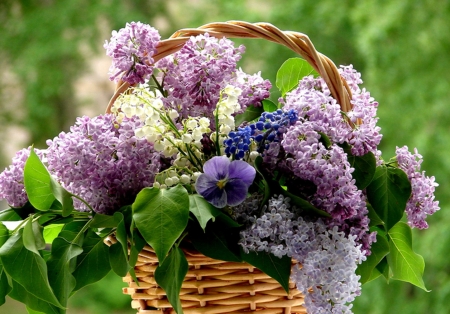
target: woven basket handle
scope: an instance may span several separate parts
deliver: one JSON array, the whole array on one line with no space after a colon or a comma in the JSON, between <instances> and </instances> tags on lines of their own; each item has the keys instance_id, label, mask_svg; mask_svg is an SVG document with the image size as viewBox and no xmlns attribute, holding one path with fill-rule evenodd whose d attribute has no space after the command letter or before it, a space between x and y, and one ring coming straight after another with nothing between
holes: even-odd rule
<instances>
[{"instance_id":1,"label":"woven basket handle","mask_svg":"<svg viewBox=\"0 0 450 314\"><path fill-rule=\"evenodd\" d=\"M168 39L159 42L157 49L157 53L153 56L154 62L174 53L181 49L185 43L191 36L195 36L207 33L211 36L219 38L225 37L230 38L259 38L274 42L285 46L301 56L315 69L324 80L329 88L333 97L337 100L341 107L342 111L346 112L350 111L352 107L350 101L351 97L351 92L345 79L341 77L335 64L326 56L316 51L313 44L307 35L301 33L290 31L282 31L273 25L266 23L251 23L240 21L228 21L208 24L192 29L182 29L176 32ZM106 112L109 112L116 98L130 87L129 83L118 81L115 92L108 105Z\"/></svg>"}]
</instances>

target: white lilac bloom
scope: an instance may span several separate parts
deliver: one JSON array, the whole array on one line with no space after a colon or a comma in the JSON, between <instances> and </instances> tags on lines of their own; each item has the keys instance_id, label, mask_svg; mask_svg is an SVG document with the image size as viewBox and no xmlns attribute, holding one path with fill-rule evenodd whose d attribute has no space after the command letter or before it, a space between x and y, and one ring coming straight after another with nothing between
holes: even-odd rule
<instances>
[{"instance_id":1,"label":"white lilac bloom","mask_svg":"<svg viewBox=\"0 0 450 314\"><path fill-rule=\"evenodd\" d=\"M412 191L411 196L406 205L406 212L409 225L420 229L425 229L429 227L425 220L427 215L431 215L440 209L439 206L439 202L434 200L435 196L434 197L435 188L439 185L435 182L435 178L426 176L424 171L420 172L420 166L422 162L422 156L418 153L417 149L414 150L414 154L410 153L407 146L400 147L402 148L397 147L396 152L397 160L399 168L405 171L411 183Z\"/></svg>"},{"instance_id":2,"label":"white lilac bloom","mask_svg":"<svg viewBox=\"0 0 450 314\"><path fill-rule=\"evenodd\" d=\"M120 79L131 84L142 83L153 73L153 60L152 56L156 53L156 47L160 39L160 35L156 29L146 24L139 22L126 23L126 27L114 32L113 30L110 42L106 41L104 47L106 50L106 54L112 58L112 64L110 68L110 79L117 82Z\"/></svg>"},{"instance_id":3,"label":"white lilac bloom","mask_svg":"<svg viewBox=\"0 0 450 314\"><path fill-rule=\"evenodd\" d=\"M247 195L248 189L253 182L256 174L256 170L246 162L237 160L231 162L226 156L216 156L207 161L203 166L203 172L196 181L195 186L197 193L204 197L210 203L218 208L222 208L226 206L234 206L238 205L244 201Z\"/></svg>"}]
</instances>

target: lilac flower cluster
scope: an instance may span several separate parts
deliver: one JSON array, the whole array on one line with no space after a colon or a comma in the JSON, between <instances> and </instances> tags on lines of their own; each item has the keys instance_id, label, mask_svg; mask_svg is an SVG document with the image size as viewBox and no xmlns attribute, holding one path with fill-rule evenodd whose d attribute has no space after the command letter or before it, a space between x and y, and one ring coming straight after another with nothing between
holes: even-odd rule
<instances>
[{"instance_id":1,"label":"lilac flower cluster","mask_svg":"<svg viewBox=\"0 0 450 314\"><path fill-rule=\"evenodd\" d=\"M68 133L61 132L58 137L48 141L47 158L48 168L51 174L55 175L64 187L72 193L81 197L99 213L110 213L124 205L131 204L137 194L142 188L152 186L155 175L160 171L160 153L154 152L153 145L144 139L140 139L135 136L135 129L141 126L141 122L136 118L124 118L120 125L116 124L114 115L103 115L92 118L85 116L77 119L76 123ZM84 211L88 209L84 203L76 201L74 206L79 210Z\"/></svg>"},{"instance_id":2,"label":"lilac flower cluster","mask_svg":"<svg viewBox=\"0 0 450 314\"><path fill-rule=\"evenodd\" d=\"M228 85L242 88L243 92L239 97L239 102L242 112L249 105L259 106L261 101L269 96L270 82L261 78L260 73L252 75L247 74L235 67L245 50L245 46L234 47L234 43L226 38L218 39L205 34L193 37L176 53L159 61L156 66L161 69L163 73L164 88L168 95L165 101L166 106L177 110L183 118L202 116L212 118L212 113L220 97L220 91Z\"/></svg>"},{"instance_id":3,"label":"lilac flower cluster","mask_svg":"<svg viewBox=\"0 0 450 314\"><path fill-rule=\"evenodd\" d=\"M431 177L425 176L425 172L420 172L420 166L422 162L422 156L418 154L417 149L414 150L414 154L410 153L407 146L400 147L402 148L396 147L396 156L399 168L405 171L411 183L412 193L410 198L407 203L406 210L409 226L421 229L425 229L429 227L425 220L427 216L432 214L439 210L439 202L434 200L435 187L439 185L435 181L434 175Z\"/></svg>"},{"instance_id":4,"label":"lilac flower cluster","mask_svg":"<svg viewBox=\"0 0 450 314\"><path fill-rule=\"evenodd\" d=\"M331 95L329 89L321 77L316 79L311 76L303 78L300 82L298 87L287 95L284 109L294 109L298 112L299 117L314 123L314 128L316 132L321 132L327 135L333 143L339 143L348 142L352 147L352 154L359 156L372 152L378 156L377 147L381 140L380 128L376 124L378 120L376 117L376 112L378 105L365 89L360 89L359 86L362 82L360 75L352 66L341 66L340 73L346 80L352 92L352 97L351 102L353 107L351 111L344 114L354 126L352 127L344 118L339 105Z\"/></svg>"},{"instance_id":5,"label":"lilac flower cluster","mask_svg":"<svg viewBox=\"0 0 450 314\"><path fill-rule=\"evenodd\" d=\"M241 232L240 244L246 252L251 251L263 251L270 252L279 257L286 255L291 257L299 263L293 267L291 276L300 291L305 294L305 302L309 313L351 313L347 303L352 302L356 296L360 294L359 276L354 275L357 265L366 259L364 253L356 242L353 236L346 236L344 232L340 232L337 227L329 228L320 220L313 222L309 222L298 216L295 208L290 208L289 199L280 195L269 200L268 206L260 217L256 216L258 208L252 206L253 216L244 210L240 213L240 217L247 217L247 229ZM237 209L242 211L242 207Z\"/></svg>"},{"instance_id":6,"label":"lilac flower cluster","mask_svg":"<svg viewBox=\"0 0 450 314\"><path fill-rule=\"evenodd\" d=\"M142 83L153 73L153 61L152 57L156 52L156 47L160 39L158 31L149 25L138 22L127 23L125 28L112 32L112 36L110 42L105 42L104 47L106 50L106 54L112 58L112 64L110 68L110 79L116 81L120 79L131 84Z\"/></svg>"},{"instance_id":7,"label":"lilac flower cluster","mask_svg":"<svg viewBox=\"0 0 450 314\"><path fill-rule=\"evenodd\" d=\"M356 187L352 174L354 170L348 162L347 155L336 143L327 148L320 140L321 136L315 129L314 121L299 121L287 131L281 144L288 156L286 163L294 175L301 179L312 182L317 188L315 194L310 196L310 202L317 207L331 213L332 219L327 221L330 227L339 226L340 230L357 237L357 241L363 244L363 249L369 254L371 244L375 237L367 233L369 229L369 220L367 216L368 211L366 205L364 193Z\"/></svg>"},{"instance_id":8,"label":"lilac flower cluster","mask_svg":"<svg viewBox=\"0 0 450 314\"><path fill-rule=\"evenodd\" d=\"M26 161L29 157L31 148L19 150L12 160L12 164L0 174L0 199L5 199L10 206L17 207L22 207L27 203L28 199L27 195L24 188L24 169ZM35 149L36 154L42 159L44 151L39 150Z\"/></svg>"}]
</instances>

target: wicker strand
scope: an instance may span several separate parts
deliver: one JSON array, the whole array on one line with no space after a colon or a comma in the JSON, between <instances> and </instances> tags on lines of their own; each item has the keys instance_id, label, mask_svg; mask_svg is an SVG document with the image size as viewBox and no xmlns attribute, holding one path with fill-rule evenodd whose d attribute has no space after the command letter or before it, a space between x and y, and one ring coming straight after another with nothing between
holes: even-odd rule
<instances>
[{"instance_id":1,"label":"wicker strand","mask_svg":"<svg viewBox=\"0 0 450 314\"><path fill-rule=\"evenodd\" d=\"M304 58L319 74L324 80L329 88L332 95L341 106L342 111L346 112L350 111L352 107L350 101L352 96L347 82L341 77L335 64L326 56L316 51L315 47L307 35L301 33L290 31L282 31L276 27L268 23L251 23L240 21L229 21L206 24L198 28L190 28L182 29L174 33L169 39L160 41L157 48L157 52L153 57L155 63L159 60L174 53L182 48L184 44L192 36L208 33L211 36L219 38L225 37L230 38L259 38L280 44L285 46ZM109 112L114 102L120 94L127 90L131 85L123 81L119 81L116 86L116 90L109 103L106 112Z\"/></svg>"}]
</instances>

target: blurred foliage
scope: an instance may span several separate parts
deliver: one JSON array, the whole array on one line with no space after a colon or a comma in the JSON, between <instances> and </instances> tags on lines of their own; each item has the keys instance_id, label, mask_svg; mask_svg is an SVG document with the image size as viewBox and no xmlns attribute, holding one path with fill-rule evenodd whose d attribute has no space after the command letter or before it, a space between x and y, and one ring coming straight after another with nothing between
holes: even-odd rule
<instances>
[{"instance_id":1,"label":"blurred foliage","mask_svg":"<svg viewBox=\"0 0 450 314\"><path fill-rule=\"evenodd\" d=\"M448 299L450 295L450 265L447 260L450 244L450 233L445 232L450 225L449 205L450 147L450 111L446 108L450 101L450 38L448 34L450 23L450 0L444 0L342 0L338 2L331 0L242 1L238 0L208 1L204 0L92 1L24 1L3 0L0 4L0 65L8 65L17 77L25 96L20 107L24 111L21 115L16 108L8 108L7 97L3 95L0 101L0 128L18 122L30 131L32 143L42 143L73 123L74 118L78 113L73 84L86 68L88 59L79 48L87 45L91 54L104 54L96 47L109 37L109 30L121 28L128 21L139 21L166 26L160 30L164 39L181 27L194 27L210 22L236 19L252 22L267 21L285 30L294 30L308 34L318 50L328 56L337 64L353 64L363 75L364 85L379 102L379 121L384 137L380 148L387 159L395 153L395 145L417 147L424 158L423 168L441 184L436 193L443 209L428 220L431 229L417 232L416 250L426 259L425 282L431 292L426 293L409 285L397 282L388 285L380 279L363 286L363 294L355 302L354 313L448 313ZM243 69L249 72L262 71L263 76L273 81L277 69L286 58L294 56L288 49L260 40L236 40L248 47L242 62ZM93 296L88 303L95 303L97 297ZM104 30L105 20L108 30L105 38ZM104 313L111 313L105 307ZM96 309L93 313L103 313Z\"/></svg>"}]
</instances>

